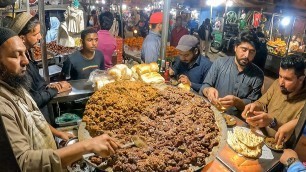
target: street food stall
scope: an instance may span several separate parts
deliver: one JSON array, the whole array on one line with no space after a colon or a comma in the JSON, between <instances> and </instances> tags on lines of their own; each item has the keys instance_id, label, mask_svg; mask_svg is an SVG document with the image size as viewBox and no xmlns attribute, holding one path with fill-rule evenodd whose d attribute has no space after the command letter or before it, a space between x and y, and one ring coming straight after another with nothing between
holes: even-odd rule
<instances>
[{"instance_id":1,"label":"street food stall","mask_svg":"<svg viewBox=\"0 0 306 172\"><path fill-rule=\"evenodd\" d=\"M83 155L83 160L92 170L129 171L207 171L213 169L217 171L273 171L279 167L279 159L285 146L275 147L275 140L268 138L260 129L252 128L239 118L225 113L223 109L218 106L213 106L209 101L190 90L190 88L173 81L167 81L164 73L166 66L165 61L173 61L178 54L174 47L164 46L163 56L160 63L141 64L141 48L144 37L133 37L126 39L117 38L117 52L116 65L107 71L95 71L89 79L67 81L72 85L72 91L60 93L50 101L51 105L79 100L87 100L85 111L80 111L82 118L82 123L66 128L59 128L65 131L73 132L80 141L106 133L117 139L124 144L124 148L119 150L116 154L107 158L103 158L93 154ZM279 23L283 17L275 14L272 18L271 35L269 46L269 56L267 60L267 69L276 71L279 67L275 58L283 58L286 54L295 52L296 46L289 43L292 33L297 35L301 32L290 31L286 28L280 28ZM46 44L42 41L48 54L40 58L43 54L40 48L36 46L34 52L37 62L47 62L49 68L48 77L55 75L53 70L59 71L61 63L67 55L78 50L77 46L67 47L54 42ZM139 63L132 66L121 64L123 55ZM279 39L277 34L273 35L273 31L283 33ZM50 120L55 121L56 116L53 112ZM302 20L295 19L295 23L301 23ZM166 45L165 36L162 45Z\"/></svg>"},{"instance_id":2,"label":"street food stall","mask_svg":"<svg viewBox=\"0 0 306 172\"><path fill-rule=\"evenodd\" d=\"M270 38L267 44L268 54L265 68L277 75L280 65L281 58L285 58L289 54L301 53L305 53L305 47L302 41L303 40L302 36L304 31L306 27L306 22L305 18L299 17L287 17L283 15L279 14L273 14L270 29Z\"/></svg>"},{"instance_id":3,"label":"street food stall","mask_svg":"<svg viewBox=\"0 0 306 172\"><path fill-rule=\"evenodd\" d=\"M161 76L157 74L158 69L158 65L154 63L152 64L143 64L137 65L130 69L125 65L118 65L114 67L107 73L103 73L92 80L95 86L94 90L91 83L86 86L74 90L70 93L64 95L60 95L56 98L58 101L67 99L69 95L74 96L76 91L82 91L87 92L86 96L93 94L89 99L84 113L83 122L78 129L78 134L79 140L83 140L93 137L102 133L108 133L119 140L123 143L129 143L133 135L140 137L149 146L152 153L145 156L142 152L146 152L147 147L131 146L122 150L118 154L113 157L105 159L95 155L88 155L83 157L87 165L101 169L111 169L116 170L129 168L141 170L141 166L134 161L125 162L122 158L129 158L128 152L134 152L132 159L143 159L144 164L149 166L155 164L157 169L173 169L173 165L168 161L160 161L159 155L166 158L167 157L163 149L159 150L156 144L167 143L162 140L156 139L153 133L158 132L160 138L167 137L170 145L175 144L178 137L170 137L174 128L180 128L180 132L192 132L192 125L188 125L187 129L183 126L189 121L183 117L192 118L195 106L199 106L198 112L207 112L200 118L195 117L198 119L205 119L208 114L213 115L215 123L219 128L217 138L220 138L219 143L215 150L208 154L209 159L200 162L194 170L201 170L205 171L208 168L215 168L224 171L271 171L278 166L282 148L277 148L273 144L273 140L269 141L260 130L255 130L258 135L253 133L253 129L238 118L223 113L219 107L212 106L207 100L194 93L188 91L171 85L172 82L165 84ZM176 149L170 149L168 153L179 151L183 153L188 150L183 147L193 143L187 140L195 140L191 138L180 142L182 148ZM242 146L244 142L242 137L248 137L257 141L254 145L250 143L250 148ZM196 120L195 123L199 131L202 125L209 123L200 120ZM176 120L172 121L171 115L165 116L163 115L173 112ZM161 92L157 94L162 97L151 99L155 92ZM189 163L193 165L184 166L183 164L179 168L195 167L191 161ZM175 121L180 119L178 114L184 114L181 122L177 123ZM188 134L188 137L202 137L196 134ZM178 156L175 164L180 164L181 161ZM194 105L188 105L188 101L194 101ZM109 109L113 109L114 113L108 114ZM195 102L201 101L201 106ZM205 110L200 110L204 104ZM187 138L187 136L182 135L182 138ZM195 158L200 158L198 153ZM161 123L166 123L162 125L156 125ZM147 82L142 83L136 80ZM125 115L125 119L120 117ZM181 136L177 132L176 136ZM204 167L203 164L209 164ZM140 115L138 120L137 114ZM147 85L150 83L154 85Z\"/></svg>"}]
</instances>

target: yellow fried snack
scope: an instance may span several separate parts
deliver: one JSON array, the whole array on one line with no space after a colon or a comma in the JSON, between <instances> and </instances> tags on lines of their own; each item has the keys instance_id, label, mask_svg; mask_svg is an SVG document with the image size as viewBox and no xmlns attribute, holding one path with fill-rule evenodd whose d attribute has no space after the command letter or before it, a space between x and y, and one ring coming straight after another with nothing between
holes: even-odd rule
<instances>
[{"instance_id":1,"label":"yellow fried snack","mask_svg":"<svg viewBox=\"0 0 306 172\"><path fill-rule=\"evenodd\" d=\"M180 83L178 86L180 88L187 91L190 91L191 87L187 84Z\"/></svg>"}]
</instances>

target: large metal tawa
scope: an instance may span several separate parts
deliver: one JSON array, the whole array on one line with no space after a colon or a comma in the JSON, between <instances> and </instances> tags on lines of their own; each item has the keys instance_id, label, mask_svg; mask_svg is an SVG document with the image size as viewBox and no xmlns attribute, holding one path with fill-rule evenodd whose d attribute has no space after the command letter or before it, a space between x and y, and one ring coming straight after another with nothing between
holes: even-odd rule
<instances>
[{"instance_id":1,"label":"large metal tawa","mask_svg":"<svg viewBox=\"0 0 306 172\"><path fill-rule=\"evenodd\" d=\"M215 117L216 123L218 126L220 130L219 139L219 145L214 147L212 151L211 152L210 156L205 159L206 164L208 164L214 160L215 160L220 150L222 150L226 144L227 136L227 126L222 114L215 106L211 105L211 109L213 110ZM79 127L78 136L80 141L85 140L92 138L89 133L86 129L86 123L84 122L82 122ZM164 84L156 86L155 87L161 90L165 89L168 86ZM203 168L206 165L201 166L193 167L194 171L197 171ZM203 98L207 103L211 104L207 99ZM196 96L199 96L197 93Z\"/></svg>"}]
</instances>

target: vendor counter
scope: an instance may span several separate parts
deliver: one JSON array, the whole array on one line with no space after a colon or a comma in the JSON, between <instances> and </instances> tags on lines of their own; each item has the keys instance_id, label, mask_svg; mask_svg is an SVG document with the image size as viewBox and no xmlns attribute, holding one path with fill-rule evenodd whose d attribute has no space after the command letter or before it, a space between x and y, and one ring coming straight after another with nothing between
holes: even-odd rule
<instances>
[{"instance_id":1,"label":"vendor counter","mask_svg":"<svg viewBox=\"0 0 306 172\"><path fill-rule=\"evenodd\" d=\"M84 98L86 98L92 95L94 91L94 87L93 89L92 84L93 83L87 82L87 79L82 79L80 80L74 80L68 81L71 85L72 86L72 90L68 92L69 91L65 92L59 94L55 97L52 99L50 103L57 103L73 101Z\"/></svg>"},{"instance_id":2,"label":"vendor counter","mask_svg":"<svg viewBox=\"0 0 306 172\"><path fill-rule=\"evenodd\" d=\"M62 69L60 66L56 65L50 65L52 66L48 66L49 76L49 77L53 77L59 75L61 73ZM43 68L40 68L39 71L40 76L43 77L44 77L43 72Z\"/></svg>"},{"instance_id":3,"label":"vendor counter","mask_svg":"<svg viewBox=\"0 0 306 172\"><path fill-rule=\"evenodd\" d=\"M125 47L124 52L125 59L131 60L130 59L139 63L139 64L142 63L141 56L141 52L140 50L134 51L129 50L127 47Z\"/></svg>"},{"instance_id":4,"label":"vendor counter","mask_svg":"<svg viewBox=\"0 0 306 172\"><path fill-rule=\"evenodd\" d=\"M56 117L54 112L53 105L59 106L58 105L58 103L63 103L68 102L79 101L83 99L88 99L94 92L94 88L92 87L92 83L87 82L87 79L83 79L79 80L74 80L68 81L71 85L73 90L61 93L56 96L49 102L48 106L50 114L50 117L52 124L55 124L55 117Z\"/></svg>"}]
</instances>

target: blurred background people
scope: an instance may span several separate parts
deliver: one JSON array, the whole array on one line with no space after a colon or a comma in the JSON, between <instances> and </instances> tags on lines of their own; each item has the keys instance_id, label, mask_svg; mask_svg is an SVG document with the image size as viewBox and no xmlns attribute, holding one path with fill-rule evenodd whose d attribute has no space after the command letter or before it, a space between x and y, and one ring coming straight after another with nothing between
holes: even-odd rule
<instances>
[{"instance_id":1,"label":"blurred background people","mask_svg":"<svg viewBox=\"0 0 306 172\"><path fill-rule=\"evenodd\" d=\"M113 24L114 18L111 12L103 12L99 17L100 24L101 30L98 31L98 47L97 49L103 53L104 57L104 63L105 69L111 68L113 65L112 60L112 56L117 46L116 40L111 34L109 31L111 28Z\"/></svg>"},{"instance_id":2,"label":"blurred background people","mask_svg":"<svg viewBox=\"0 0 306 172\"><path fill-rule=\"evenodd\" d=\"M99 29L99 24L97 15L96 10L92 10L91 13L92 14L88 17L87 26L88 27L92 27L98 31Z\"/></svg>"},{"instance_id":3,"label":"blurred background people","mask_svg":"<svg viewBox=\"0 0 306 172\"><path fill-rule=\"evenodd\" d=\"M181 16L177 16L176 18L176 22L175 26L172 31L171 34L171 36L170 45L175 47L179 44L178 43L182 36L183 36L188 34L188 30L182 26L182 18Z\"/></svg>"},{"instance_id":4,"label":"blurred background people","mask_svg":"<svg viewBox=\"0 0 306 172\"><path fill-rule=\"evenodd\" d=\"M149 23L150 23L150 30L148 35L145 39L142 46L141 55L141 59L146 63L157 62L158 59L160 55L161 39L162 28L163 14L162 12L156 12L151 15Z\"/></svg>"},{"instance_id":5,"label":"blurred background people","mask_svg":"<svg viewBox=\"0 0 306 172\"><path fill-rule=\"evenodd\" d=\"M60 25L60 22L57 17L50 17L50 30L47 31L46 38L46 42L48 43L52 41L56 41L57 39L58 33L58 29Z\"/></svg>"},{"instance_id":6,"label":"blurred background people","mask_svg":"<svg viewBox=\"0 0 306 172\"><path fill-rule=\"evenodd\" d=\"M200 42L201 52L202 53L204 52L204 55L207 56L210 48L210 43L212 38L212 34L211 36L213 30L210 22L210 19L206 18L203 22L199 29L198 33L200 38ZM205 53L204 51L205 50Z\"/></svg>"},{"instance_id":7,"label":"blurred background people","mask_svg":"<svg viewBox=\"0 0 306 172\"><path fill-rule=\"evenodd\" d=\"M260 27L258 27L256 33L256 34L258 37L260 42L259 43L259 49L258 49L254 58L253 63L259 67L262 71L266 70L264 69L268 53L268 49L267 48L265 36Z\"/></svg>"}]
</instances>

